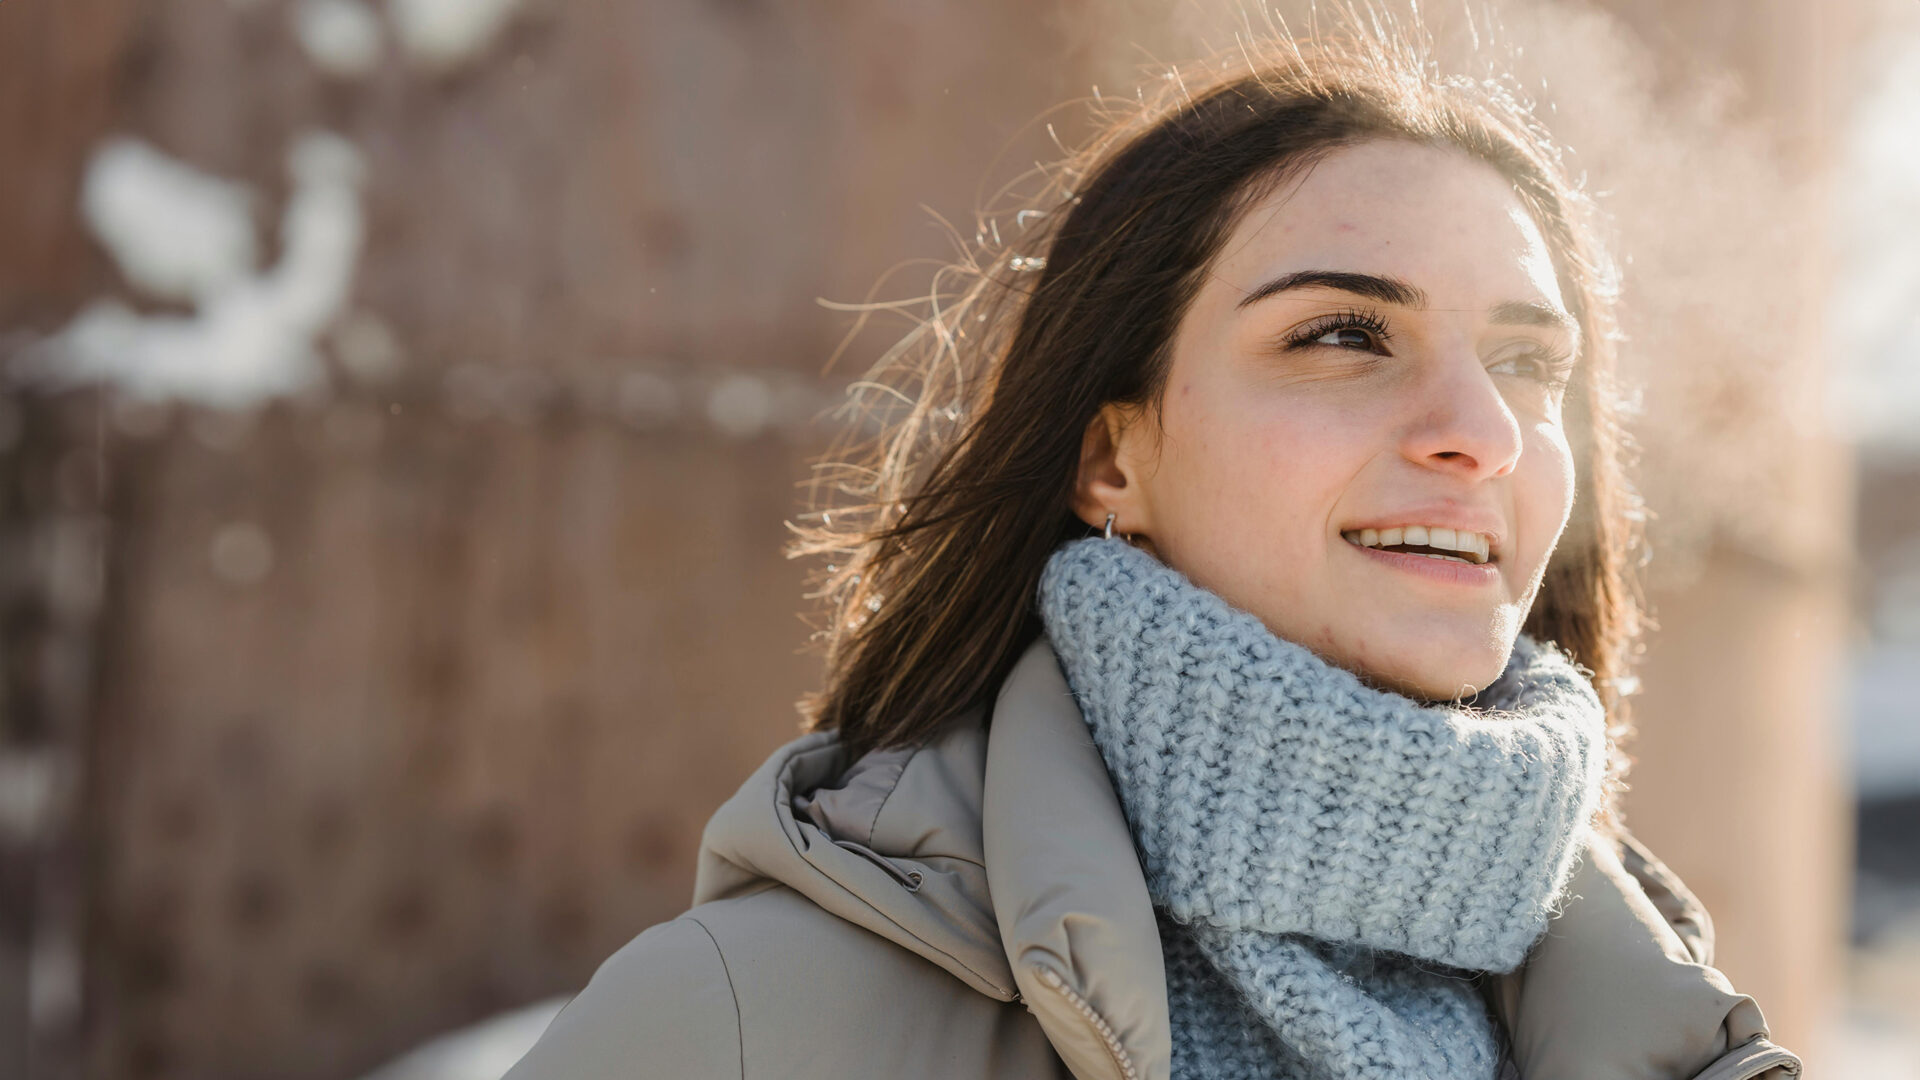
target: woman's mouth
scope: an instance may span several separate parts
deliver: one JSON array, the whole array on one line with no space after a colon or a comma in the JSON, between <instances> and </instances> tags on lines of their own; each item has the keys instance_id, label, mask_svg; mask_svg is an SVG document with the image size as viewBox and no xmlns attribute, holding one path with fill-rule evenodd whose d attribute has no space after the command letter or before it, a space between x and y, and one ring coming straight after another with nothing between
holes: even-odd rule
<instances>
[{"instance_id":1,"label":"woman's mouth","mask_svg":"<svg viewBox=\"0 0 1920 1080\"><path fill-rule=\"evenodd\" d=\"M1478 553L1454 552L1432 550L1424 545L1410 547L1404 543L1387 546L1367 546L1352 538L1350 542L1360 557L1389 569L1396 570L1420 579L1445 585L1490 586L1502 581L1502 571L1495 561L1475 562Z\"/></svg>"},{"instance_id":2,"label":"woman's mouth","mask_svg":"<svg viewBox=\"0 0 1920 1080\"><path fill-rule=\"evenodd\" d=\"M1488 534L1432 526L1410 525L1383 529L1370 528L1343 532L1342 536L1350 543L1361 548L1423 556L1432 559L1480 565L1498 561Z\"/></svg>"}]
</instances>

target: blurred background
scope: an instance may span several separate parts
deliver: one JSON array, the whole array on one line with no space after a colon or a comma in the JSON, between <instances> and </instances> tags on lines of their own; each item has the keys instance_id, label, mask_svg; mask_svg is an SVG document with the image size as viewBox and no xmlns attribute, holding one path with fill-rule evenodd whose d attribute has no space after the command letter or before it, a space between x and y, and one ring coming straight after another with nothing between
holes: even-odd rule
<instances>
[{"instance_id":1,"label":"blurred background","mask_svg":"<svg viewBox=\"0 0 1920 1080\"><path fill-rule=\"evenodd\" d=\"M851 317L818 302L915 296L997 186L1087 130L1079 100L1132 88L1308 6L1235 0L10 0L0 4L0 1075L44 1078L407 1078L498 1075L611 950L685 906L704 819L799 722L792 703L818 676L802 619L805 572L780 552L847 385L905 324L877 326L828 368ZM1626 362L1654 556L1629 821L1712 910L1724 969L1819 1076L1920 1077L1920 6L1910 0L1512 0L1425 12L1458 71L1497 58L1532 95L1603 207L1625 271Z\"/></svg>"}]
</instances>

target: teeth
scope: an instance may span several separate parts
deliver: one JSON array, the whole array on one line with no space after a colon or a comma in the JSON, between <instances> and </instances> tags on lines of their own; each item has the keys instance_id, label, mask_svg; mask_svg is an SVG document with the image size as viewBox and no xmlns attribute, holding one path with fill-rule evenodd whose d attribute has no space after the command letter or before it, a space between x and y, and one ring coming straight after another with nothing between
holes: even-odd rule
<instances>
[{"instance_id":1,"label":"teeth","mask_svg":"<svg viewBox=\"0 0 1920 1080\"><path fill-rule=\"evenodd\" d=\"M1359 546L1370 547L1389 547L1401 545L1419 545L1458 551L1461 555L1453 556L1436 553L1420 553L1427 557L1481 564L1490 561L1490 540L1485 534L1439 527L1412 525L1385 529L1365 529L1345 532L1342 537Z\"/></svg>"}]
</instances>

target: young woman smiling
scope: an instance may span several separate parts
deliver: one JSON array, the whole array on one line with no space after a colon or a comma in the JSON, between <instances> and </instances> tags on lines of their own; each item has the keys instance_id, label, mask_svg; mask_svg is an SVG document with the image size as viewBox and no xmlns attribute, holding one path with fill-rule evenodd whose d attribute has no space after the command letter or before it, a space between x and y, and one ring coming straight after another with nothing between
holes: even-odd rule
<instances>
[{"instance_id":1,"label":"young woman smiling","mask_svg":"<svg viewBox=\"0 0 1920 1080\"><path fill-rule=\"evenodd\" d=\"M1635 540L1612 407L1608 278L1555 149L1516 100L1483 84L1435 80L1407 50L1361 38L1169 79L1166 96L1108 124L982 257L974 278L875 373L916 402L849 477L862 505L821 515L801 547L828 556L829 666L810 732L777 752L706 827L692 911L647 931L607 962L512 1077L1340 1077L1736 1078L1797 1075L1798 1059L1770 1041L1758 1007L1711 967L1711 924L1690 893L1622 829L1613 807L1626 661L1638 629L1627 568Z\"/></svg>"}]
</instances>

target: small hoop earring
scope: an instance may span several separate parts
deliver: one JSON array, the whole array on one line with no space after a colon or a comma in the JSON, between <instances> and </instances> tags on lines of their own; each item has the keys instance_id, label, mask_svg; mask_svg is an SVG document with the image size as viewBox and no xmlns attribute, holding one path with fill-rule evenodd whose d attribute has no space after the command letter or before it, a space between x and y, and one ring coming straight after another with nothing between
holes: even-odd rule
<instances>
[{"instance_id":1,"label":"small hoop earring","mask_svg":"<svg viewBox=\"0 0 1920 1080\"><path fill-rule=\"evenodd\" d=\"M1113 525L1117 515L1110 511L1106 517L1104 529L1104 538L1110 540L1113 538Z\"/></svg>"}]
</instances>

